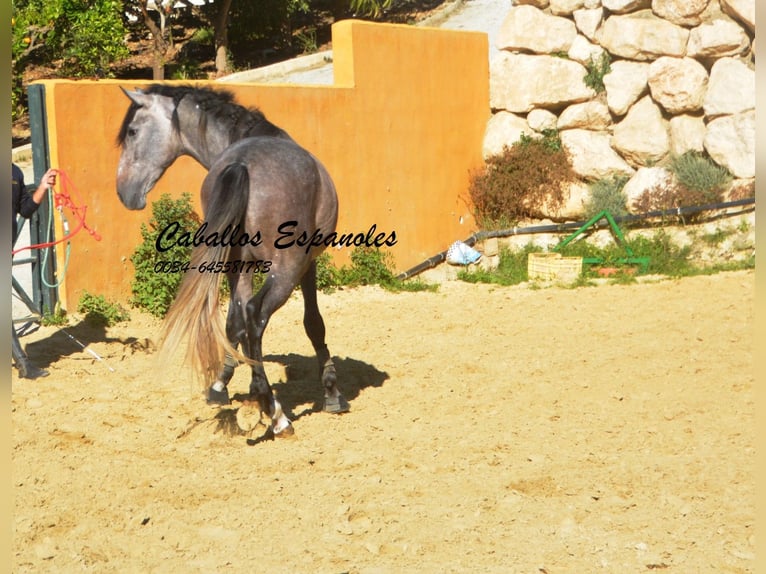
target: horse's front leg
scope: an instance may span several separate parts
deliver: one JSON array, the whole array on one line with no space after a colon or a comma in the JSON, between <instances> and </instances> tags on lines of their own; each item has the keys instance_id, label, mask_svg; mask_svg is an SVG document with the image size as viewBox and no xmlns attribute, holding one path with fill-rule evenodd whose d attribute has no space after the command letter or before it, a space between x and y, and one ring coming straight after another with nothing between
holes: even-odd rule
<instances>
[{"instance_id":1,"label":"horse's front leg","mask_svg":"<svg viewBox=\"0 0 766 574\"><path fill-rule=\"evenodd\" d=\"M291 421L285 414L281 405L274 395L266 375L263 363L262 342L263 334L271 316L277 309L283 305L291 293L293 286L288 283L278 284L269 278L258 293L246 305L246 321L248 352L248 358L253 359L250 395L258 400L261 413L267 413L272 422L271 429L275 436L286 436L294 433Z\"/></svg>"}]
</instances>

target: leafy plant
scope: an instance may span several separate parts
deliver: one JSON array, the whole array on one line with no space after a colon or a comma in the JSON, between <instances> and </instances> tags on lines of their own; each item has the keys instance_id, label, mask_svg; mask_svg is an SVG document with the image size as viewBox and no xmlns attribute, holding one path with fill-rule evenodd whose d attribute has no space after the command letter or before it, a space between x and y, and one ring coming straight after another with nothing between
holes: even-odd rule
<instances>
[{"instance_id":1,"label":"leafy plant","mask_svg":"<svg viewBox=\"0 0 766 574\"><path fill-rule=\"evenodd\" d=\"M676 155L671 157L668 167L680 184L693 194L698 194L702 200L709 202L719 201L722 193L733 178L726 168L717 165L705 155L695 151L690 150L680 155Z\"/></svg>"},{"instance_id":2,"label":"leafy plant","mask_svg":"<svg viewBox=\"0 0 766 574\"><path fill-rule=\"evenodd\" d=\"M724 193L732 177L726 169L715 164L704 155L693 151L689 151L679 156L672 156L667 167L674 175L674 179L666 184L659 184L643 192L633 203L633 210L640 213L646 213L652 211L664 211L687 207L705 206L722 201ZM697 221L703 214L687 214L678 216L683 221Z\"/></svg>"},{"instance_id":3,"label":"leafy plant","mask_svg":"<svg viewBox=\"0 0 766 574\"><path fill-rule=\"evenodd\" d=\"M344 265L340 268L336 268L332 265L330 253L324 252L317 260L317 287L324 291L331 291L335 288L343 286L378 285L389 291L435 291L438 286L418 279L402 280L397 279L393 271L393 259L390 252L371 247L355 247L350 253L351 265Z\"/></svg>"},{"instance_id":4,"label":"leafy plant","mask_svg":"<svg viewBox=\"0 0 766 574\"><path fill-rule=\"evenodd\" d=\"M365 16L373 16L377 17L381 12L381 11L390 7L392 3L392 0L350 0L350 7L353 12Z\"/></svg>"},{"instance_id":5,"label":"leafy plant","mask_svg":"<svg viewBox=\"0 0 766 574\"><path fill-rule=\"evenodd\" d=\"M128 56L129 52L124 42L126 32L121 19L122 3L115 0L64 0L64 17L57 22L57 33L60 38L66 73L75 77L92 76L111 77L110 64Z\"/></svg>"},{"instance_id":6,"label":"leafy plant","mask_svg":"<svg viewBox=\"0 0 766 574\"><path fill-rule=\"evenodd\" d=\"M584 207L585 218L589 219L602 211L606 210L612 215L616 217L622 216L627 214L627 198L623 188L629 180L628 176L620 175L616 175L610 178L603 178L593 182L590 186L590 197Z\"/></svg>"},{"instance_id":7,"label":"leafy plant","mask_svg":"<svg viewBox=\"0 0 766 574\"><path fill-rule=\"evenodd\" d=\"M41 325L46 326L63 326L68 324L68 318L66 312L61 308L60 303L57 302L53 312L46 308L46 312L44 312L40 320Z\"/></svg>"},{"instance_id":8,"label":"leafy plant","mask_svg":"<svg viewBox=\"0 0 766 574\"><path fill-rule=\"evenodd\" d=\"M603 79L611 70L611 59L609 53L604 50L596 61L592 55L586 65L587 72L583 80L585 84L597 93L602 93L605 89Z\"/></svg>"},{"instance_id":9,"label":"leafy plant","mask_svg":"<svg viewBox=\"0 0 766 574\"><path fill-rule=\"evenodd\" d=\"M493 283L507 286L522 283L528 280L527 261L529 253L540 252L541 248L530 243L519 250L512 250L507 247L501 248L498 254L498 266L493 270L478 269L471 271L462 268L458 273L458 279L472 283Z\"/></svg>"},{"instance_id":10,"label":"leafy plant","mask_svg":"<svg viewBox=\"0 0 766 574\"><path fill-rule=\"evenodd\" d=\"M152 216L148 225L142 223L141 230L143 242L138 246L130 258L135 268L135 276L131 285L132 291L131 305L144 309L156 317L164 317L175 297L182 278L182 272L158 272L158 263L177 261L182 263L190 261L191 247L173 245L168 251L160 252L156 249L156 240L162 230L172 223L178 223L178 233L193 233L202 224L199 216L194 212L190 193L184 193L179 199L173 200L169 194L163 194L152 206Z\"/></svg>"},{"instance_id":11,"label":"leafy plant","mask_svg":"<svg viewBox=\"0 0 766 574\"><path fill-rule=\"evenodd\" d=\"M306 30L296 33L295 38L298 44L301 54L311 54L318 51L317 37L316 28L310 28Z\"/></svg>"},{"instance_id":12,"label":"leafy plant","mask_svg":"<svg viewBox=\"0 0 766 574\"><path fill-rule=\"evenodd\" d=\"M478 224L485 228L495 227L497 221L512 222L522 218L539 216L542 207L557 208L564 202L562 186L573 181L575 177L556 131L546 131L540 139L524 136L510 147L505 146L502 152L487 158L484 168L471 174L468 190Z\"/></svg>"},{"instance_id":13,"label":"leafy plant","mask_svg":"<svg viewBox=\"0 0 766 574\"><path fill-rule=\"evenodd\" d=\"M78 307L78 312L85 314L85 320L100 325L107 326L111 326L117 323L129 320L130 316L127 310L117 303L107 301L103 295L93 295L85 291L81 296Z\"/></svg>"}]
</instances>

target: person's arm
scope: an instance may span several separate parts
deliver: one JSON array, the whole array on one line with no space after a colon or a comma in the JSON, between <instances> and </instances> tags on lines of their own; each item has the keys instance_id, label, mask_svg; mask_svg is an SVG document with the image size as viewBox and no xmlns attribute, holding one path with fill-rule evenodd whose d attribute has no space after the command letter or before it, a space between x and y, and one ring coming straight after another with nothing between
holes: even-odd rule
<instances>
[{"instance_id":1,"label":"person's arm","mask_svg":"<svg viewBox=\"0 0 766 574\"><path fill-rule=\"evenodd\" d=\"M43 199L48 188L55 186L56 180L57 170L50 168L43 176L36 190L31 194L26 194L30 201L24 197L26 192L22 189L22 196L19 208L19 212L23 217L28 218L36 211Z\"/></svg>"}]
</instances>

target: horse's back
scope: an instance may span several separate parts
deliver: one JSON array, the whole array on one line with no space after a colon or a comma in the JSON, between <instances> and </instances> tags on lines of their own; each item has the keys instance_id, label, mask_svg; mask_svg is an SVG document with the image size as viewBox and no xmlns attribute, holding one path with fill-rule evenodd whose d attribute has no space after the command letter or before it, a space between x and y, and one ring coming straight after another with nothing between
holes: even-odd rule
<instances>
[{"instance_id":1,"label":"horse's back","mask_svg":"<svg viewBox=\"0 0 766 574\"><path fill-rule=\"evenodd\" d=\"M310 235L319 229L324 235L335 231L338 209L337 196L333 182L327 170L318 159L291 139L260 136L240 140L228 148L211 167L202 187L202 202L206 212L213 193L219 193L220 185L216 185L235 164L243 166L248 172L248 199L246 211L243 215L243 221L249 233L261 232L268 246L278 239L280 227L290 222L296 223L287 227L297 236L304 232Z\"/></svg>"}]
</instances>

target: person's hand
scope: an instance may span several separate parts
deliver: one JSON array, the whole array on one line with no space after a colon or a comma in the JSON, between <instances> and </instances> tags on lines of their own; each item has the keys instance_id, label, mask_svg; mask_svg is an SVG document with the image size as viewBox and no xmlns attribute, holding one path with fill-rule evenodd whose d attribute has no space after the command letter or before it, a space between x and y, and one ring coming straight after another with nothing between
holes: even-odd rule
<instances>
[{"instance_id":1,"label":"person's hand","mask_svg":"<svg viewBox=\"0 0 766 574\"><path fill-rule=\"evenodd\" d=\"M32 197L35 203L40 204L42 201L45 194L48 189L56 185L56 178L58 170L52 168L47 170L41 179L37 188Z\"/></svg>"},{"instance_id":2,"label":"person's hand","mask_svg":"<svg viewBox=\"0 0 766 574\"><path fill-rule=\"evenodd\" d=\"M52 168L46 171L41 180L41 185L43 185L47 188L56 186L56 178L58 170Z\"/></svg>"}]
</instances>

